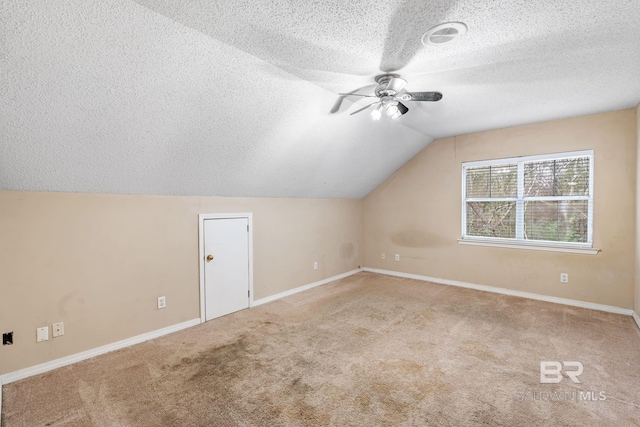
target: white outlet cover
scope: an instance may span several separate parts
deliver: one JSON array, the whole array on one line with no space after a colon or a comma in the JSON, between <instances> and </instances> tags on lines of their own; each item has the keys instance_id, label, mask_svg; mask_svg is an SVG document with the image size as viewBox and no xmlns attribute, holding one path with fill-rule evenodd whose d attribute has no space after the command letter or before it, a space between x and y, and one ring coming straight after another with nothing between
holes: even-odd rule
<instances>
[{"instance_id":1,"label":"white outlet cover","mask_svg":"<svg viewBox=\"0 0 640 427\"><path fill-rule=\"evenodd\" d=\"M400 256L399 254L395 254L395 261L399 261L400 260Z\"/></svg>"},{"instance_id":2,"label":"white outlet cover","mask_svg":"<svg viewBox=\"0 0 640 427\"><path fill-rule=\"evenodd\" d=\"M564 283L568 283L568 274L566 273L561 273L560 277L560 281Z\"/></svg>"},{"instance_id":3,"label":"white outlet cover","mask_svg":"<svg viewBox=\"0 0 640 427\"><path fill-rule=\"evenodd\" d=\"M162 296L160 297L158 297L157 306L158 304L158 309L162 309L166 307L166 297Z\"/></svg>"},{"instance_id":4,"label":"white outlet cover","mask_svg":"<svg viewBox=\"0 0 640 427\"><path fill-rule=\"evenodd\" d=\"M318 269L318 262L314 262L313 267L314 269Z\"/></svg>"},{"instance_id":5,"label":"white outlet cover","mask_svg":"<svg viewBox=\"0 0 640 427\"><path fill-rule=\"evenodd\" d=\"M381 255L381 259L384 260L385 258L385 253L382 253Z\"/></svg>"},{"instance_id":6,"label":"white outlet cover","mask_svg":"<svg viewBox=\"0 0 640 427\"><path fill-rule=\"evenodd\" d=\"M37 342L40 342L45 341L49 339L49 328L50 327L46 326L45 327L37 328Z\"/></svg>"}]
</instances>

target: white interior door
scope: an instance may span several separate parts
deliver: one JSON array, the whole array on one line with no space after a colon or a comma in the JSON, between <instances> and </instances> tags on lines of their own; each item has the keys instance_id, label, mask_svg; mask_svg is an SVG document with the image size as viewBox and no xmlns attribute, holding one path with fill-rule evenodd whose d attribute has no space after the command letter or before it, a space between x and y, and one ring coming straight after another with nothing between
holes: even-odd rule
<instances>
[{"instance_id":1,"label":"white interior door","mask_svg":"<svg viewBox=\"0 0 640 427\"><path fill-rule=\"evenodd\" d=\"M226 218L222 219L204 219L204 259L205 305L205 317L206 321L249 307L249 245L248 218Z\"/></svg>"}]
</instances>

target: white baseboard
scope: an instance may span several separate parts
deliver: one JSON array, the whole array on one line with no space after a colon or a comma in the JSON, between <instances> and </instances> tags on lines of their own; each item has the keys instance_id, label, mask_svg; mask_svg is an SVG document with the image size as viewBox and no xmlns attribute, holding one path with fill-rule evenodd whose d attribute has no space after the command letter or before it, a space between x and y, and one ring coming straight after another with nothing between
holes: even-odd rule
<instances>
[{"instance_id":1,"label":"white baseboard","mask_svg":"<svg viewBox=\"0 0 640 427\"><path fill-rule=\"evenodd\" d=\"M557 297L543 295L507 289L452 280L436 278L414 274L406 273L364 267L362 271L365 271L382 274L442 284L507 295L560 304L578 307L631 316L634 312L630 309L626 309L614 306L600 304ZM635 321L638 322L637 316Z\"/></svg>"},{"instance_id":2,"label":"white baseboard","mask_svg":"<svg viewBox=\"0 0 640 427\"><path fill-rule=\"evenodd\" d=\"M133 337L76 354L57 359L17 371L5 374L0 376L0 386L6 384L40 374L106 353L140 343L200 324L201 322L199 318L184 322Z\"/></svg>"},{"instance_id":3,"label":"white baseboard","mask_svg":"<svg viewBox=\"0 0 640 427\"><path fill-rule=\"evenodd\" d=\"M254 307L270 302L295 294L304 291L350 276L359 272L364 271L360 268L341 274L325 279L305 285L283 292L267 297L263 298L253 301L251 307Z\"/></svg>"},{"instance_id":4,"label":"white baseboard","mask_svg":"<svg viewBox=\"0 0 640 427\"><path fill-rule=\"evenodd\" d=\"M632 315L638 327L639 329L640 327L640 316L634 311L633 310Z\"/></svg>"}]
</instances>

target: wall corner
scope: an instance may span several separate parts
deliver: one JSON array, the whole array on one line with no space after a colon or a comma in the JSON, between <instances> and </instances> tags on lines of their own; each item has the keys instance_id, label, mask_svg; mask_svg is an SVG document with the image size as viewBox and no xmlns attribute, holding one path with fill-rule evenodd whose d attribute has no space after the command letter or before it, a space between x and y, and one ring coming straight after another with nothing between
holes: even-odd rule
<instances>
[{"instance_id":1,"label":"wall corner","mask_svg":"<svg viewBox=\"0 0 640 427\"><path fill-rule=\"evenodd\" d=\"M636 243L635 266L634 300L634 307L635 313L640 313L640 166L640 105L639 103L635 110L636 122L636 198L635 202L636 208L636 219L635 223L636 229ZM636 315L636 320L639 320Z\"/></svg>"}]
</instances>

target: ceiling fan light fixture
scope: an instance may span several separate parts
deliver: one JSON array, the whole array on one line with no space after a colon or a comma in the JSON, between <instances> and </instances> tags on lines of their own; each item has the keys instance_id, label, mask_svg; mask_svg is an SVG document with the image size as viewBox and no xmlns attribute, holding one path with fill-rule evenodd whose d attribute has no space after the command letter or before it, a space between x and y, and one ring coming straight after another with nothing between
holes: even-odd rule
<instances>
[{"instance_id":1,"label":"ceiling fan light fixture","mask_svg":"<svg viewBox=\"0 0 640 427\"><path fill-rule=\"evenodd\" d=\"M401 115L407 114L406 113L410 110L405 105L400 102L398 102L398 109Z\"/></svg>"},{"instance_id":2,"label":"ceiling fan light fixture","mask_svg":"<svg viewBox=\"0 0 640 427\"><path fill-rule=\"evenodd\" d=\"M399 110L397 105L389 105L386 109L386 114L391 117L394 118L399 117L401 114Z\"/></svg>"},{"instance_id":3,"label":"ceiling fan light fixture","mask_svg":"<svg viewBox=\"0 0 640 427\"><path fill-rule=\"evenodd\" d=\"M409 109L403 104L399 102L396 103L396 104L391 107L387 109L387 112L390 117L395 120L396 119L407 113Z\"/></svg>"},{"instance_id":4,"label":"ceiling fan light fixture","mask_svg":"<svg viewBox=\"0 0 640 427\"><path fill-rule=\"evenodd\" d=\"M467 32L468 28L463 22L449 22L437 25L428 30L422 37L422 44L426 46L438 46L452 41L459 36L463 35Z\"/></svg>"},{"instance_id":5,"label":"ceiling fan light fixture","mask_svg":"<svg viewBox=\"0 0 640 427\"><path fill-rule=\"evenodd\" d=\"M382 113L383 106L381 102L371 113L371 116L373 120L380 120Z\"/></svg>"}]
</instances>

